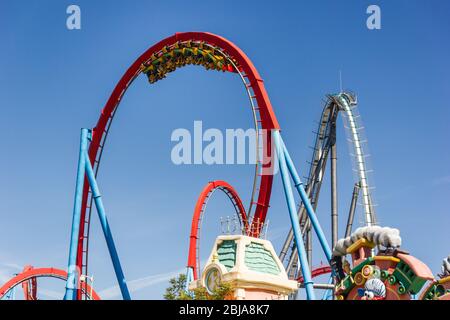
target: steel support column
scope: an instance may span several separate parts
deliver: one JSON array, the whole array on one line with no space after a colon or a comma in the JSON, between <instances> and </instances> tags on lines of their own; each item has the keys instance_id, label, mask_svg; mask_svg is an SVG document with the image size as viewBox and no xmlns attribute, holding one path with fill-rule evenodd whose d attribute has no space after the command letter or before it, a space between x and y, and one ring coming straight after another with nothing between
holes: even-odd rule
<instances>
[{"instance_id":1,"label":"steel support column","mask_svg":"<svg viewBox=\"0 0 450 320\"><path fill-rule=\"evenodd\" d=\"M187 267L186 278L185 292L189 292L189 285L193 280L194 282L194 277L193 268L191 267Z\"/></svg>"},{"instance_id":2,"label":"steel support column","mask_svg":"<svg viewBox=\"0 0 450 320\"><path fill-rule=\"evenodd\" d=\"M112 261L116 276L122 296L124 300L131 300L130 294L128 289L122 267L121 266L117 251L109 225L106 214L101 197L100 193L91 164L86 153L86 172L91 189L101 225L110 255Z\"/></svg>"},{"instance_id":3,"label":"steel support column","mask_svg":"<svg viewBox=\"0 0 450 320\"><path fill-rule=\"evenodd\" d=\"M273 135L276 151L276 156L278 157L279 167L280 171L290 218L292 227L300 261L300 265L302 272L308 300L315 300L315 295L313 287L313 283L307 259L302 234L299 223L292 189L289 176L289 171L287 165L283 148L283 145L280 134L278 130L273 130Z\"/></svg>"},{"instance_id":4,"label":"steel support column","mask_svg":"<svg viewBox=\"0 0 450 320\"><path fill-rule=\"evenodd\" d=\"M99 190L88 154L88 143L91 134L89 130L83 128L81 131L80 148L74 206L70 247L69 251L68 274L66 285L65 300L76 300L80 273L76 265L77 248L79 241L80 220L83 189L86 177L90 186L102 228L111 258L122 295L125 300L130 300L130 296L117 252L107 218Z\"/></svg>"},{"instance_id":5,"label":"steel support column","mask_svg":"<svg viewBox=\"0 0 450 320\"><path fill-rule=\"evenodd\" d=\"M336 123L334 120L331 125L331 133L332 137L331 138L332 143L331 144L331 167L330 165L331 171L331 224L332 228L331 232L332 236L332 247L333 249L338 240L338 206L337 183L337 156L336 133Z\"/></svg>"},{"instance_id":6,"label":"steel support column","mask_svg":"<svg viewBox=\"0 0 450 320\"><path fill-rule=\"evenodd\" d=\"M310 221L317 235L322 248L328 261L331 261L332 252L326 238L322 228L313 209L310 201L307 195L303 185L293 163L293 162L288 152L286 147L280 137L279 139L282 144L280 147L283 152L283 157L294 182L295 187L299 194L304 205Z\"/></svg>"},{"instance_id":7,"label":"steel support column","mask_svg":"<svg viewBox=\"0 0 450 320\"><path fill-rule=\"evenodd\" d=\"M85 154L87 153L89 129L82 129L81 131L79 157L78 164L76 185L74 205L73 214L71 234L68 265L68 275L66 283L66 289L64 299L67 300L76 300L80 273L76 265L77 250L79 239L80 220L83 190L85 178L85 165L86 159Z\"/></svg>"},{"instance_id":8,"label":"steel support column","mask_svg":"<svg viewBox=\"0 0 450 320\"><path fill-rule=\"evenodd\" d=\"M358 197L360 188L360 184L359 183L355 183L353 190L350 208L348 218L345 235L345 237L349 237L351 234L355 211Z\"/></svg>"}]
</instances>

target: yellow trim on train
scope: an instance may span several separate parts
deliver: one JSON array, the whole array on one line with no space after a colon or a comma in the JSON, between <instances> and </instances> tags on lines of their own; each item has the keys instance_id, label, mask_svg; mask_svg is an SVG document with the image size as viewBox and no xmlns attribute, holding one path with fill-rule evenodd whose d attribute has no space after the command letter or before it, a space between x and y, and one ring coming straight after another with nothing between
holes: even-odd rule
<instances>
[{"instance_id":1,"label":"yellow trim on train","mask_svg":"<svg viewBox=\"0 0 450 320\"><path fill-rule=\"evenodd\" d=\"M347 253L350 254L357 250L361 247L363 246L373 248L375 247L375 243L371 242L368 240L364 238L362 238L358 240L357 241L347 248Z\"/></svg>"},{"instance_id":2,"label":"yellow trim on train","mask_svg":"<svg viewBox=\"0 0 450 320\"><path fill-rule=\"evenodd\" d=\"M375 256L373 257L375 261L391 261L396 263L400 262L400 259L395 257L389 256Z\"/></svg>"},{"instance_id":3,"label":"yellow trim on train","mask_svg":"<svg viewBox=\"0 0 450 320\"><path fill-rule=\"evenodd\" d=\"M438 284L443 284L449 282L450 282L450 276L446 276L448 277L445 277L437 281Z\"/></svg>"}]
</instances>

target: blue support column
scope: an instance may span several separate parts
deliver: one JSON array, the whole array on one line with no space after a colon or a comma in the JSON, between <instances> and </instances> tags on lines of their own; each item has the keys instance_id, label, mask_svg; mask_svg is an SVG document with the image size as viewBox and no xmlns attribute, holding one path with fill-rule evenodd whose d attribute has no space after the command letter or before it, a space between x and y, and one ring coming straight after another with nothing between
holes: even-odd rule
<instances>
[{"instance_id":1,"label":"blue support column","mask_svg":"<svg viewBox=\"0 0 450 320\"><path fill-rule=\"evenodd\" d=\"M77 270L76 264L78 241L79 243L79 237L80 221L83 191L85 175L85 165L86 159L85 154L87 153L88 139L88 129L82 129L81 131L79 156L77 174L76 186L71 233L68 267L68 275L66 283L66 288L64 300L76 300L77 294L79 274L80 270Z\"/></svg>"},{"instance_id":2,"label":"blue support column","mask_svg":"<svg viewBox=\"0 0 450 320\"><path fill-rule=\"evenodd\" d=\"M330 297L333 297L333 290L331 289L325 289L323 293L322 300L329 300ZM333 278L333 274L332 274L329 279L328 284L333 284L334 280Z\"/></svg>"},{"instance_id":3,"label":"blue support column","mask_svg":"<svg viewBox=\"0 0 450 320\"><path fill-rule=\"evenodd\" d=\"M6 293L7 294L3 296L0 300L15 300L15 295L16 287L14 287Z\"/></svg>"},{"instance_id":4,"label":"blue support column","mask_svg":"<svg viewBox=\"0 0 450 320\"><path fill-rule=\"evenodd\" d=\"M186 278L185 292L193 298L194 298L194 292L189 290L189 285L193 280L194 282L194 277L193 268L189 267L187 267Z\"/></svg>"},{"instance_id":5,"label":"blue support column","mask_svg":"<svg viewBox=\"0 0 450 320\"><path fill-rule=\"evenodd\" d=\"M123 271L120 262L109 225L103 204L100 193L90 161L86 155L86 172L90 186L91 186L92 193L102 228L113 265L116 275L121 292L124 300L131 300L130 294L128 289Z\"/></svg>"},{"instance_id":6,"label":"blue support column","mask_svg":"<svg viewBox=\"0 0 450 320\"><path fill-rule=\"evenodd\" d=\"M94 200L112 261L116 275L122 295L125 300L131 300L130 295L126 283L112 236L99 190L89 158L88 153L88 142L90 138L90 130L86 129L81 129L80 148L74 206L69 254L68 271L68 277L66 283L66 290L64 300L76 300L80 273L76 266L77 250L79 242L79 235L82 200L85 176L87 176L89 184L91 188Z\"/></svg>"},{"instance_id":7,"label":"blue support column","mask_svg":"<svg viewBox=\"0 0 450 320\"><path fill-rule=\"evenodd\" d=\"M309 199L302 183L293 163L293 162L281 137L279 137L280 141L282 145L281 147L290 173L294 182L296 188L300 196L312 225L318 237L320 243L328 261L331 261L332 256L332 252L322 229Z\"/></svg>"},{"instance_id":8,"label":"blue support column","mask_svg":"<svg viewBox=\"0 0 450 320\"><path fill-rule=\"evenodd\" d=\"M190 267L187 268L186 277L186 282L185 291L188 292L189 290L189 285L193 280L194 282L194 278L193 269Z\"/></svg>"},{"instance_id":9,"label":"blue support column","mask_svg":"<svg viewBox=\"0 0 450 320\"><path fill-rule=\"evenodd\" d=\"M301 229L297 215L295 202L289 177L289 172L287 166L281 138L280 134L278 130L273 130L273 137L276 150L276 154L278 158L281 176L288 208L296 245L298 250L298 254L306 291L308 301L309 300L315 300L315 293L313 287L313 283L305 249Z\"/></svg>"}]
</instances>

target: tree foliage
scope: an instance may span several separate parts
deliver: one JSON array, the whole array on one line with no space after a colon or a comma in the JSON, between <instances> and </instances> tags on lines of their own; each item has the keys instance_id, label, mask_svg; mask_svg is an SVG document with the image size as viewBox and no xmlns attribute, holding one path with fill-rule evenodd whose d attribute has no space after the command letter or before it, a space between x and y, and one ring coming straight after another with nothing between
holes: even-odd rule
<instances>
[{"instance_id":1,"label":"tree foliage","mask_svg":"<svg viewBox=\"0 0 450 320\"><path fill-rule=\"evenodd\" d=\"M234 299L233 296L234 287L230 283L224 282L220 283L211 295L207 292L206 288L202 287L197 288L192 291L194 292L186 292L185 290L187 278L183 273L178 276L170 279L169 282L170 286L166 290L164 295L164 299L169 300L230 300Z\"/></svg>"}]
</instances>

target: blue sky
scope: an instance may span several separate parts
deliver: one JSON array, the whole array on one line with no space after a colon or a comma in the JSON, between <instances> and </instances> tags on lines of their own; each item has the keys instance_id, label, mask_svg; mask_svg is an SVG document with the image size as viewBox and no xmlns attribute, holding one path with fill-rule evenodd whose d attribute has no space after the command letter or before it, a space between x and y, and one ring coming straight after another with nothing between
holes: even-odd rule
<instances>
[{"instance_id":1,"label":"blue sky","mask_svg":"<svg viewBox=\"0 0 450 320\"><path fill-rule=\"evenodd\" d=\"M360 111L366 130L374 173L376 209L381 225L400 228L404 247L428 264L435 273L439 271L442 259L450 253L449 212L450 171L448 90L450 82L448 1L236 1L222 2L200 1L63 1L4 1L0 1L0 36L3 44L0 53L0 126L2 130L0 166L0 220L3 237L0 247L0 284L25 264L66 268L75 183L80 127L93 127L114 86L130 64L150 45L178 31L209 31L230 39L246 52L260 72L281 126L284 139L301 174L307 175L314 130L322 109L324 96L339 90L338 73L342 70L344 87L358 93ZM133 298L161 298L169 276L185 268L191 217L196 200L205 183L215 179L225 179L237 189L244 201L248 202L253 167L247 166L176 166L170 161L171 133L176 128L192 128L195 120L202 120L205 128L251 128L251 114L242 85L235 75L209 72L197 67L185 67L150 87L144 77L138 78L125 96L111 130L98 180L127 279L133 281ZM93 217L90 272L95 278L95 288L106 298L118 298L114 291L115 279L97 217ZM269 215L270 225L269 237L278 250L290 225L280 179L276 176ZM201 259L206 259L219 229L219 217L232 214L232 206L219 194L211 201L203 226ZM353 178L343 126L339 130L339 207L343 222L348 211ZM382 9L382 30L369 31L366 27L366 7L377 3ZM69 31L66 27L66 7L72 3L81 6L82 30ZM324 187L317 213L324 228L329 231L329 187ZM47 294L62 293L63 283L49 281ZM316 244L316 265L323 258Z\"/></svg>"}]
</instances>

